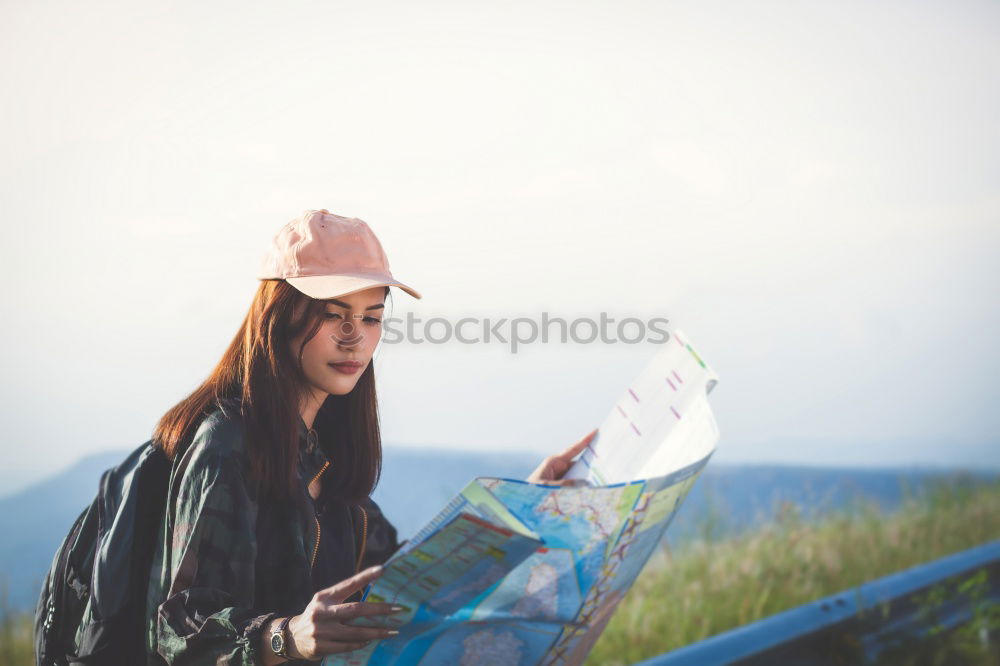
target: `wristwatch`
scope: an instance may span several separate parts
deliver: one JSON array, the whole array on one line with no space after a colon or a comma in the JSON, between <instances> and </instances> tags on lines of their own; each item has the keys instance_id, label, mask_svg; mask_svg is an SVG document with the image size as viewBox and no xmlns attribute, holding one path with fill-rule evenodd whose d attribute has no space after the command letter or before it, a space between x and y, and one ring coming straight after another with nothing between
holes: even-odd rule
<instances>
[{"instance_id":1,"label":"wristwatch","mask_svg":"<svg viewBox=\"0 0 1000 666\"><path fill-rule=\"evenodd\" d=\"M287 645L284 634L285 628L292 616L289 616L284 618L272 632L270 639L270 645L273 652L277 655L290 660L290 656L286 653Z\"/></svg>"}]
</instances>

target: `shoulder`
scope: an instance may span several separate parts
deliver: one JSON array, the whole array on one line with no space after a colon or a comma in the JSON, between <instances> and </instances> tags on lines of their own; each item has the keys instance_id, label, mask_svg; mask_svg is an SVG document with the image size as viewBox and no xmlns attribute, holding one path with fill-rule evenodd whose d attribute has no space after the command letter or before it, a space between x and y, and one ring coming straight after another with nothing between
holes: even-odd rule
<instances>
[{"instance_id":1,"label":"shoulder","mask_svg":"<svg viewBox=\"0 0 1000 666\"><path fill-rule=\"evenodd\" d=\"M235 471L246 472L249 463L245 447L244 426L238 404L228 401L218 404L204 416L197 428L189 445L177 462L176 476L183 478L213 476L223 472Z\"/></svg>"},{"instance_id":2,"label":"shoulder","mask_svg":"<svg viewBox=\"0 0 1000 666\"><path fill-rule=\"evenodd\" d=\"M180 570L188 566L205 567L207 562L216 562L211 566L230 567L228 554L224 564L214 561L219 553L230 553L234 547L244 547L252 534L257 508L254 491L248 475L248 465L244 453L242 429L239 412L215 408L203 416L188 447L175 461L168 493L168 532L171 536L168 545L173 556L172 565ZM197 574L189 572L184 576Z\"/></svg>"},{"instance_id":3,"label":"shoulder","mask_svg":"<svg viewBox=\"0 0 1000 666\"><path fill-rule=\"evenodd\" d=\"M238 404L231 401L225 401L219 403L205 415L194 434L189 450L194 450L198 455L221 456L238 456L245 450L244 443L244 424Z\"/></svg>"}]
</instances>

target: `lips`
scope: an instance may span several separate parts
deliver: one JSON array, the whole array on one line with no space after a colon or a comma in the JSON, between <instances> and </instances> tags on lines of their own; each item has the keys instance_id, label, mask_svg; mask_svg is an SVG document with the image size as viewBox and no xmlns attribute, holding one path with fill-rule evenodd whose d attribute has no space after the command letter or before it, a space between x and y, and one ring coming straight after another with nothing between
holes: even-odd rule
<instances>
[{"instance_id":1,"label":"lips","mask_svg":"<svg viewBox=\"0 0 1000 666\"><path fill-rule=\"evenodd\" d=\"M332 362L328 363L329 366L339 372L346 374L355 374L364 364L359 361L342 361L340 362Z\"/></svg>"}]
</instances>

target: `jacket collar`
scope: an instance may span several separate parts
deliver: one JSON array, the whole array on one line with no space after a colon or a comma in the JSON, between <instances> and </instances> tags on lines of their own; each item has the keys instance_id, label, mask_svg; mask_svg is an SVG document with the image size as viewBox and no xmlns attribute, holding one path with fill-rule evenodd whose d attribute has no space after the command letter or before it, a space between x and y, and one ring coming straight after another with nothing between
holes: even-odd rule
<instances>
[{"instance_id":1,"label":"jacket collar","mask_svg":"<svg viewBox=\"0 0 1000 666\"><path fill-rule=\"evenodd\" d=\"M299 458L307 472L314 475L323 465L328 459L325 453L319 445L317 441L310 451L309 430L306 426L300 414L297 414L298 430Z\"/></svg>"},{"instance_id":2,"label":"jacket collar","mask_svg":"<svg viewBox=\"0 0 1000 666\"><path fill-rule=\"evenodd\" d=\"M328 459L324 451L317 444L312 451L308 450L308 429L300 414L296 413L298 440L299 460L305 471L310 477L320 470ZM220 405L239 414L239 399L234 397L221 400Z\"/></svg>"}]
</instances>

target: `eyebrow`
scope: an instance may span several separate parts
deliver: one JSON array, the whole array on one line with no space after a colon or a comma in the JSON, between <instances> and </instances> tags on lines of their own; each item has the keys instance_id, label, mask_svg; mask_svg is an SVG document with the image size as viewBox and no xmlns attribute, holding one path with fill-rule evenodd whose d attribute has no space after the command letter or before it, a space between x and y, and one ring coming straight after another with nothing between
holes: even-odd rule
<instances>
[{"instance_id":1,"label":"eyebrow","mask_svg":"<svg viewBox=\"0 0 1000 666\"><path fill-rule=\"evenodd\" d=\"M326 303L332 304L346 309L350 309L350 305L336 299L324 299ZM379 304L373 305L366 308L364 310L374 310L384 308L384 302Z\"/></svg>"}]
</instances>

